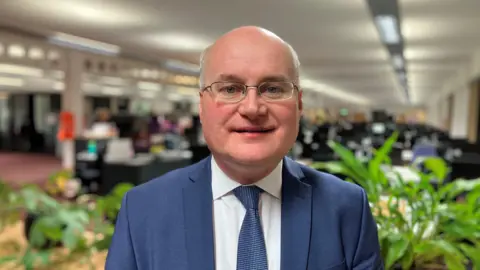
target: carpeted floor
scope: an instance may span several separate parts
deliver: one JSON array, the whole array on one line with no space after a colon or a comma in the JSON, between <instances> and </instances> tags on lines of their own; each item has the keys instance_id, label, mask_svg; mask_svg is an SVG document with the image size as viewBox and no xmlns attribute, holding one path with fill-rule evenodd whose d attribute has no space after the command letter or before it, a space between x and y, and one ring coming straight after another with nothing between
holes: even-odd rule
<instances>
[{"instance_id":1,"label":"carpeted floor","mask_svg":"<svg viewBox=\"0 0 480 270\"><path fill-rule=\"evenodd\" d=\"M61 160L51 155L16 153L0 153L0 180L12 184L12 186L17 186L21 184L28 183L43 185L48 179L51 174L61 169Z\"/></svg>"}]
</instances>

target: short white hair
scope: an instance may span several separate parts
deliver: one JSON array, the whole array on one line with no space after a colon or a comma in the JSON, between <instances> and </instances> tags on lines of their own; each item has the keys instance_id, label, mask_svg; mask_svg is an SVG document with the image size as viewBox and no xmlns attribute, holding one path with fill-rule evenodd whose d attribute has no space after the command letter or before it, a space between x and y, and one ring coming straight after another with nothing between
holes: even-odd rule
<instances>
[{"instance_id":1,"label":"short white hair","mask_svg":"<svg viewBox=\"0 0 480 270\"><path fill-rule=\"evenodd\" d=\"M208 56L208 53L212 46L213 45L210 45L202 51L199 61L199 86L201 90L205 87L204 68L206 60ZM293 60L295 77L299 86L300 83L300 61L297 53L292 46L288 43L282 40L285 46L286 45L290 52Z\"/></svg>"}]
</instances>

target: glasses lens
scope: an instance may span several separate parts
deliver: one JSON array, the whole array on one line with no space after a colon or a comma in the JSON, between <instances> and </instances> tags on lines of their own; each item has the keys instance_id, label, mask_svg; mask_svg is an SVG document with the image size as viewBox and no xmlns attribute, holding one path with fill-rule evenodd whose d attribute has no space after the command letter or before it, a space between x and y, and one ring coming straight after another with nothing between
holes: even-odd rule
<instances>
[{"instance_id":1,"label":"glasses lens","mask_svg":"<svg viewBox=\"0 0 480 270\"><path fill-rule=\"evenodd\" d=\"M267 99L274 100L278 100L287 99L291 97L294 90L294 86L293 83L287 82L264 82L266 83L262 83L259 87L259 90L262 96L263 97Z\"/></svg>"},{"instance_id":2,"label":"glasses lens","mask_svg":"<svg viewBox=\"0 0 480 270\"><path fill-rule=\"evenodd\" d=\"M211 85L211 88L213 93L217 99L224 101L234 102L239 100L242 99L245 91L245 85L239 83L227 82L216 82Z\"/></svg>"}]
</instances>

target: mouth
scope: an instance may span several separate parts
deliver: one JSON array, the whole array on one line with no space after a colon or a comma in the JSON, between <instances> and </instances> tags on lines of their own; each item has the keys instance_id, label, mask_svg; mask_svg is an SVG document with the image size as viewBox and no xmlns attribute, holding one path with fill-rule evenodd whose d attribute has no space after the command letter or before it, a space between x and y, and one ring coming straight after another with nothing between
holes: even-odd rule
<instances>
[{"instance_id":1,"label":"mouth","mask_svg":"<svg viewBox=\"0 0 480 270\"><path fill-rule=\"evenodd\" d=\"M276 129L274 128L264 128L258 127L260 128L254 127L250 128L243 128L233 129L233 132L243 134L266 134L271 133Z\"/></svg>"}]
</instances>

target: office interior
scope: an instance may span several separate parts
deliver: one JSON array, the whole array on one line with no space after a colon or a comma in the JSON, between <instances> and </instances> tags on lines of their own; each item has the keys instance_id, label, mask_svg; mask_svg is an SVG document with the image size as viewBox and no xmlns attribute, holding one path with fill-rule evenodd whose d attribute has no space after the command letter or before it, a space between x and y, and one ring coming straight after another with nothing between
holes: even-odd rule
<instances>
[{"instance_id":1,"label":"office interior","mask_svg":"<svg viewBox=\"0 0 480 270\"><path fill-rule=\"evenodd\" d=\"M480 133L480 32L479 1L428 0L302 1L259 2L250 0L228 3L220 1L196 2L182 0L149 2L95 1L16 0L0 2L0 188L0 202L8 203L12 194L19 194L26 184L41 187L36 191L60 202L76 202L81 198L92 201L115 194L122 182L135 187L172 170L190 165L211 155L202 137L202 128L198 117L199 87L199 54L223 33L241 25L258 25L276 33L292 45L300 56L304 109L297 141L289 156L308 167L320 162L343 161L330 142L336 142L350 151L357 160L368 163L392 135L397 138L390 155L390 170L420 184L415 161L418 157L442 159L448 171L444 182L467 181L473 190L480 187L474 180L480 177ZM0 242L20 238L22 248L31 246L29 228L44 213L25 208L17 222L0 227ZM78 262L58 262L52 259L46 269L87 269ZM106 253L104 249L92 258L95 269L102 269ZM62 118L67 112L72 118L71 127L66 131ZM460 205L468 197L464 194L451 200ZM480 258L476 255L465 263L465 270ZM0 249L0 257L12 254ZM64 132L74 132L72 137L65 136ZM480 235L475 232L476 241L480 243ZM346 175L336 174L346 182Z\"/></svg>"}]
</instances>

